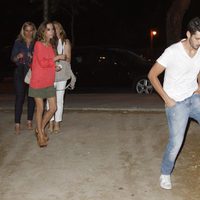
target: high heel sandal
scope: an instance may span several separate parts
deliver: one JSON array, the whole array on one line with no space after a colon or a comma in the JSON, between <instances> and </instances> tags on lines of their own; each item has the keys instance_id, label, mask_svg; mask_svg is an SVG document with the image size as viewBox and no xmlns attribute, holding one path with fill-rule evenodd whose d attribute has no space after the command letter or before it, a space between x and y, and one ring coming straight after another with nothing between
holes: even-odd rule
<instances>
[{"instance_id":1,"label":"high heel sandal","mask_svg":"<svg viewBox=\"0 0 200 200\"><path fill-rule=\"evenodd\" d=\"M47 141L44 137L44 136L39 134L37 130L36 128L35 133L37 140L38 146L42 148L42 147L46 147L47 145Z\"/></svg>"},{"instance_id":2,"label":"high heel sandal","mask_svg":"<svg viewBox=\"0 0 200 200\"><path fill-rule=\"evenodd\" d=\"M46 132L43 132L44 139L47 141L49 140L49 138ZM35 130L35 131L38 135L38 130L36 129Z\"/></svg>"},{"instance_id":3,"label":"high heel sandal","mask_svg":"<svg viewBox=\"0 0 200 200\"><path fill-rule=\"evenodd\" d=\"M59 122L55 122L54 125L54 133L56 134L60 133L60 123Z\"/></svg>"},{"instance_id":4,"label":"high heel sandal","mask_svg":"<svg viewBox=\"0 0 200 200\"><path fill-rule=\"evenodd\" d=\"M27 129L29 130L33 130L32 121L28 120L27 123Z\"/></svg>"},{"instance_id":5,"label":"high heel sandal","mask_svg":"<svg viewBox=\"0 0 200 200\"><path fill-rule=\"evenodd\" d=\"M18 135L20 134L20 125L21 124L17 123L15 125L15 134Z\"/></svg>"}]
</instances>

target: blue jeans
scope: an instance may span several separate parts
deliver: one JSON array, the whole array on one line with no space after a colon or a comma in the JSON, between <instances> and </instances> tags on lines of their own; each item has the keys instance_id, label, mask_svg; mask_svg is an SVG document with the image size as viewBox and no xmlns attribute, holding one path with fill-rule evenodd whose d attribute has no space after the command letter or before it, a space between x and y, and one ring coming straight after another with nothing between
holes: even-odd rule
<instances>
[{"instance_id":1,"label":"blue jeans","mask_svg":"<svg viewBox=\"0 0 200 200\"><path fill-rule=\"evenodd\" d=\"M161 166L161 174L167 175L171 174L174 167L177 156L183 143L184 137L189 118L195 119L200 125L200 95L198 94L193 94L192 96L182 101L178 102L176 102L175 106L171 107L166 107L165 111L167 116L169 131L169 139L163 158Z\"/></svg>"}]
</instances>

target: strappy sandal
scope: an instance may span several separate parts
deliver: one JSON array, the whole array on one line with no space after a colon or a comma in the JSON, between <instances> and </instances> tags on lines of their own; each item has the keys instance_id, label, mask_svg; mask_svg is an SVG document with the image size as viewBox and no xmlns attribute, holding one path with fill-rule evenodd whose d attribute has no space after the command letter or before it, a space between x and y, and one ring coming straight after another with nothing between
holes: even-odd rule
<instances>
[{"instance_id":1,"label":"strappy sandal","mask_svg":"<svg viewBox=\"0 0 200 200\"><path fill-rule=\"evenodd\" d=\"M27 129L29 130L33 130L32 121L29 121L28 119L27 124Z\"/></svg>"},{"instance_id":2,"label":"strappy sandal","mask_svg":"<svg viewBox=\"0 0 200 200\"><path fill-rule=\"evenodd\" d=\"M39 134L37 130L35 130L35 137L36 135L38 145L40 148L48 146L47 145L47 141L44 137L44 136Z\"/></svg>"},{"instance_id":3,"label":"strappy sandal","mask_svg":"<svg viewBox=\"0 0 200 200\"><path fill-rule=\"evenodd\" d=\"M49 140L49 138L46 132L43 132L44 139L47 141ZM35 128L35 133L38 134L38 130L36 129Z\"/></svg>"},{"instance_id":4,"label":"strappy sandal","mask_svg":"<svg viewBox=\"0 0 200 200\"><path fill-rule=\"evenodd\" d=\"M15 134L18 135L20 134L20 125L21 124L17 123L15 125Z\"/></svg>"},{"instance_id":5,"label":"strappy sandal","mask_svg":"<svg viewBox=\"0 0 200 200\"><path fill-rule=\"evenodd\" d=\"M54 125L54 134L56 134L60 133L60 123L59 122L55 122Z\"/></svg>"}]
</instances>

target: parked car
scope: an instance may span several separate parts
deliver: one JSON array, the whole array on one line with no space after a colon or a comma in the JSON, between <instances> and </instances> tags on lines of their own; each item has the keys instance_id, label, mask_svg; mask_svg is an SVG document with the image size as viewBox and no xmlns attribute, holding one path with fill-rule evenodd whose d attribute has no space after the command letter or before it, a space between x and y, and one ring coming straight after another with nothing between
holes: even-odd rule
<instances>
[{"instance_id":1,"label":"parked car","mask_svg":"<svg viewBox=\"0 0 200 200\"><path fill-rule=\"evenodd\" d=\"M147 77L147 75L153 63L143 57L138 55L132 51L127 49L115 48L102 47L90 46L85 47L74 48L72 52L72 69L77 78L76 88L82 87L93 88L101 87L106 88L128 87L137 93L142 94L150 94L153 92L153 88L150 82Z\"/></svg>"},{"instance_id":2,"label":"parked car","mask_svg":"<svg viewBox=\"0 0 200 200\"><path fill-rule=\"evenodd\" d=\"M85 88L88 90L95 88L96 91L97 88L105 90L110 88L114 89L115 88L126 88L130 89L134 92L141 94L151 94L154 90L150 82L147 77L147 75L153 63L150 61L132 51L127 49L92 46L87 46L85 47L78 47L72 49L72 69L77 78L75 90ZM15 68L14 64L10 59L11 54L12 46L5 46L1 51L0 67L1 71L0 76L0 80L7 78L13 77Z\"/></svg>"}]
</instances>

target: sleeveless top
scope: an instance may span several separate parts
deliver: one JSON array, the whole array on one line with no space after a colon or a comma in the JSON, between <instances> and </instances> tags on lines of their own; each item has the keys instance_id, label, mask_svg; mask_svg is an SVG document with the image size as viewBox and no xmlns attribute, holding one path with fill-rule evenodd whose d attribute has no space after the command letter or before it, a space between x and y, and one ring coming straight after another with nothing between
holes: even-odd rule
<instances>
[{"instance_id":1,"label":"sleeveless top","mask_svg":"<svg viewBox=\"0 0 200 200\"><path fill-rule=\"evenodd\" d=\"M58 55L59 55L63 54L64 50L64 45L66 44L61 42L63 41L60 39L58 40L57 51Z\"/></svg>"}]
</instances>

